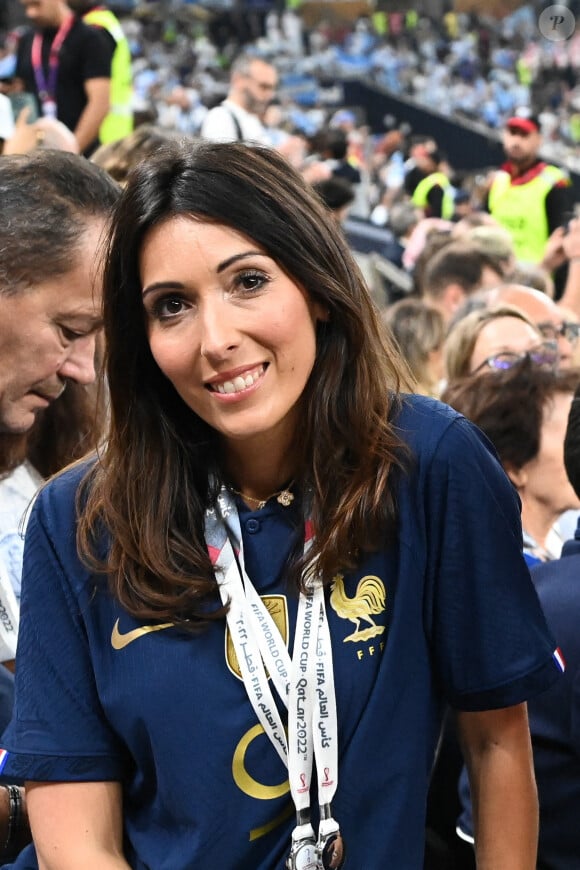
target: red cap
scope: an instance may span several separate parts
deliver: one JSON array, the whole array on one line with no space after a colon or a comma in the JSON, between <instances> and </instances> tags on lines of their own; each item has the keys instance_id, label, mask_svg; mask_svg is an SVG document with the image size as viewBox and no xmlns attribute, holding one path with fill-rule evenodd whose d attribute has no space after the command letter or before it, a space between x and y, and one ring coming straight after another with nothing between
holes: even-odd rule
<instances>
[{"instance_id":1,"label":"red cap","mask_svg":"<svg viewBox=\"0 0 580 870\"><path fill-rule=\"evenodd\" d=\"M541 128L538 118L534 115L521 113L523 114L517 114L507 120L506 125L507 129L520 131L526 133L539 132Z\"/></svg>"}]
</instances>

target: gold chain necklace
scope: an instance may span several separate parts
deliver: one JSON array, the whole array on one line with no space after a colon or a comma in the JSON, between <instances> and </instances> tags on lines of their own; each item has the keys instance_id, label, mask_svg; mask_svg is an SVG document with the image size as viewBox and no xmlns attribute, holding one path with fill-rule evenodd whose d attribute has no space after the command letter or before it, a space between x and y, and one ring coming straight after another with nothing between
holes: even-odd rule
<instances>
[{"instance_id":1,"label":"gold chain necklace","mask_svg":"<svg viewBox=\"0 0 580 870\"><path fill-rule=\"evenodd\" d=\"M287 508L294 500L295 496L290 490L294 482L293 480L287 487L273 493L264 499L258 499L250 496L230 486L231 491L245 500L256 505L256 510L260 510L263 509L269 500L275 497L277 502Z\"/></svg>"}]
</instances>

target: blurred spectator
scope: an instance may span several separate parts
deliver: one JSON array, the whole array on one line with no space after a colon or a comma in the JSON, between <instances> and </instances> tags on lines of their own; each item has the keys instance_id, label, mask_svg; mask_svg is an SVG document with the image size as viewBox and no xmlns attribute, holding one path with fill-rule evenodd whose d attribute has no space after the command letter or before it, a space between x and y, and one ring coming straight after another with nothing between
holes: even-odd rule
<instances>
[{"instance_id":1,"label":"blurred spectator","mask_svg":"<svg viewBox=\"0 0 580 870\"><path fill-rule=\"evenodd\" d=\"M556 342L546 342L540 331L528 317L518 308L505 304L497 307L472 311L452 326L447 335L444 346L444 362L445 376L449 382L465 377L478 371L507 368L512 364L515 356L524 353L533 353L536 364L545 365L554 369L559 361Z\"/></svg>"},{"instance_id":2,"label":"blurred spectator","mask_svg":"<svg viewBox=\"0 0 580 870\"><path fill-rule=\"evenodd\" d=\"M442 219L430 218L422 218L412 230L408 239L403 258L404 267L415 276L415 282L419 290L422 286L422 276L428 261L434 253L452 241L451 231L454 223ZM420 272L421 278L416 277Z\"/></svg>"},{"instance_id":3,"label":"blurred spectator","mask_svg":"<svg viewBox=\"0 0 580 870\"><path fill-rule=\"evenodd\" d=\"M443 356L442 351L445 332L444 321L439 311L417 299L403 299L384 309L383 318L394 336L415 381L415 392L425 395L438 396L443 376Z\"/></svg>"},{"instance_id":4,"label":"blurred spectator","mask_svg":"<svg viewBox=\"0 0 580 870\"><path fill-rule=\"evenodd\" d=\"M198 89L175 84L169 91L158 106L159 114L159 125L165 128L188 135L198 134L202 123L208 111L207 107L202 104Z\"/></svg>"},{"instance_id":5,"label":"blurred spectator","mask_svg":"<svg viewBox=\"0 0 580 870\"><path fill-rule=\"evenodd\" d=\"M427 264L422 279L421 289L424 299L439 310L447 323L469 295L483 288L496 285L502 280L501 267L495 259L484 252L478 246L461 241L455 241L443 247Z\"/></svg>"},{"instance_id":6,"label":"blurred spectator","mask_svg":"<svg viewBox=\"0 0 580 870\"><path fill-rule=\"evenodd\" d=\"M418 295L422 294L425 271L432 258L441 250L453 241L451 230L452 225L450 222L424 218L411 230L402 257L403 266L412 274L415 291Z\"/></svg>"},{"instance_id":7,"label":"blurred spectator","mask_svg":"<svg viewBox=\"0 0 580 870\"><path fill-rule=\"evenodd\" d=\"M267 144L267 139L261 119L269 103L275 95L279 78L274 66L258 57L241 53L232 64L230 72L230 85L226 99L208 112L203 121L200 133L202 138L225 142L230 141L241 141Z\"/></svg>"},{"instance_id":8,"label":"blurred spectator","mask_svg":"<svg viewBox=\"0 0 580 870\"><path fill-rule=\"evenodd\" d=\"M100 29L104 37L110 40L113 48L109 104L109 111L101 124L99 131L99 140L102 145L117 140L129 134L133 128L133 97L131 55L129 44L120 22L115 14L102 4L93 0L67 0L69 7L87 24Z\"/></svg>"},{"instance_id":9,"label":"blurred spectator","mask_svg":"<svg viewBox=\"0 0 580 870\"><path fill-rule=\"evenodd\" d=\"M580 326L566 316L565 310L546 295L529 287L509 283L500 285L485 292L486 304L491 307L501 304L508 304L513 305L523 311L538 328L546 339L557 341L561 368L568 368L573 364L574 349L577 345L580 332Z\"/></svg>"},{"instance_id":10,"label":"blurred spectator","mask_svg":"<svg viewBox=\"0 0 580 870\"><path fill-rule=\"evenodd\" d=\"M325 163L333 176L343 179L354 185L361 182L361 172L347 159L348 151L348 138L344 130L338 127L327 127L316 134L311 143L311 149L317 155L319 160Z\"/></svg>"},{"instance_id":11,"label":"blurred spectator","mask_svg":"<svg viewBox=\"0 0 580 870\"><path fill-rule=\"evenodd\" d=\"M551 235L546 246L543 264L546 269L557 270L556 275L561 275L564 270L566 274L566 280L558 301L561 306L574 310L576 316L580 318L580 220L577 216L567 221L565 226L558 227Z\"/></svg>"},{"instance_id":12,"label":"blurred spectator","mask_svg":"<svg viewBox=\"0 0 580 870\"><path fill-rule=\"evenodd\" d=\"M536 290L544 294L552 300L554 296L554 283L551 276L541 265L517 263L511 271L505 277L515 284L519 284Z\"/></svg>"},{"instance_id":13,"label":"blurred spectator","mask_svg":"<svg viewBox=\"0 0 580 870\"><path fill-rule=\"evenodd\" d=\"M395 238L398 250L394 250L391 258L392 262L400 268L404 268L403 261L403 256L411 237L412 232L418 224L420 219L420 213L411 202L403 201L394 204L390 210L388 224Z\"/></svg>"},{"instance_id":14,"label":"blurred spectator","mask_svg":"<svg viewBox=\"0 0 580 870\"><path fill-rule=\"evenodd\" d=\"M580 509L580 502L566 476L563 458L563 448L566 426L574 392L580 377L577 371L552 371L535 363L532 353L526 353L519 362L514 357L511 367L476 373L467 378L449 383L442 399L479 426L494 444L504 468L518 492L522 503L522 520L526 561L531 565L557 557L559 553L551 549L548 537L554 523L564 511Z\"/></svg>"},{"instance_id":15,"label":"blurred spectator","mask_svg":"<svg viewBox=\"0 0 580 870\"><path fill-rule=\"evenodd\" d=\"M15 75L24 90L35 95L39 114L62 121L74 134L80 151L88 155L98 144L99 128L110 108L110 88L113 47L110 40L98 31L74 16L64 0L22 0L28 18L34 26L25 32L19 42ZM38 53L41 59L39 63L36 58Z\"/></svg>"},{"instance_id":16,"label":"blurred spectator","mask_svg":"<svg viewBox=\"0 0 580 870\"><path fill-rule=\"evenodd\" d=\"M368 222L354 219L350 220L348 216L354 197L352 185L344 179L331 176L312 185L330 211L346 237L354 257L361 270L370 292L379 307L394 297L399 299L401 288L395 282L397 275L384 275L378 270L376 260L384 261L397 256L399 248L391 230L377 227ZM395 267L393 273L400 271Z\"/></svg>"},{"instance_id":17,"label":"blurred spectator","mask_svg":"<svg viewBox=\"0 0 580 870\"><path fill-rule=\"evenodd\" d=\"M498 225L480 225L467 230L464 235L465 239L477 245L497 262L501 269L504 276L510 276L516 265L515 253L511 236L505 229Z\"/></svg>"},{"instance_id":18,"label":"blurred spectator","mask_svg":"<svg viewBox=\"0 0 580 870\"><path fill-rule=\"evenodd\" d=\"M27 123L26 117L19 117L12 138L4 142L3 155L18 154L24 154L42 148L52 150L60 150L78 154L78 143L73 133L61 122L54 118L42 117L31 124ZM23 112L27 112L26 108Z\"/></svg>"},{"instance_id":19,"label":"blurred spectator","mask_svg":"<svg viewBox=\"0 0 580 870\"><path fill-rule=\"evenodd\" d=\"M123 187L131 170L139 163L154 153L167 142L175 139L178 134L152 125L141 125L130 134L122 139L102 146L93 154L91 161L103 169L116 181Z\"/></svg>"},{"instance_id":20,"label":"blurred spectator","mask_svg":"<svg viewBox=\"0 0 580 870\"><path fill-rule=\"evenodd\" d=\"M404 167L405 172L404 179L404 189L409 196L412 196L418 184L432 172L434 171L435 164L431 155L437 152L437 143L429 136L415 134L411 138L409 144L409 154Z\"/></svg>"},{"instance_id":21,"label":"blurred spectator","mask_svg":"<svg viewBox=\"0 0 580 870\"><path fill-rule=\"evenodd\" d=\"M512 234L516 258L524 262L538 263L543 260L547 241L552 232L564 223L564 218L570 207L570 179L564 171L541 160L539 154L542 141L539 119L528 111L522 110L507 120L503 138L503 145L507 161L493 177L489 191L488 208L493 217Z\"/></svg>"},{"instance_id":22,"label":"blurred spectator","mask_svg":"<svg viewBox=\"0 0 580 870\"><path fill-rule=\"evenodd\" d=\"M412 196L412 201L414 205L422 210L425 217L433 217L451 220L455 214L455 195L456 191L450 180L451 170L446 160L438 149L427 151L423 163L424 170L428 173L418 183L414 189Z\"/></svg>"},{"instance_id":23,"label":"blurred spectator","mask_svg":"<svg viewBox=\"0 0 580 870\"><path fill-rule=\"evenodd\" d=\"M375 254L399 266L403 249L391 230L373 225L370 221L349 217L349 211L354 199L354 193L352 184L343 178L332 176L313 183L314 188L325 203L341 226L352 250L355 255Z\"/></svg>"},{"instance_id":24,"label":"blurred spectator","mask_svg":"<svg viewBox=\"0 0 580 870\"><path fill-rule=\"evenodd\" d=\"M354 193L352 189L352 185L346 180L342 178L332 176L312 185L322 200L332 213L334 218L341 226L346 219L349 208L354 199Z\"/></svg>"}]
</instances>

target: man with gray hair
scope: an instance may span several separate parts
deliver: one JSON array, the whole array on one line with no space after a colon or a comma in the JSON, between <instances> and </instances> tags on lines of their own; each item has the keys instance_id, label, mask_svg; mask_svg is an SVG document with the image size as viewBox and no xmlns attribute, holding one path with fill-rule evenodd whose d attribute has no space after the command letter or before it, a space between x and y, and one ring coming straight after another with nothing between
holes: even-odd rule
<instances>
[{"instance_id":1,"label":"man with gray hair","mask_svg":"<svg viewBox=\"0 0 580 870\"><path fill-rule=\"evenodd\" d=\"M209 111L205 117L200 132L202 138L220 142L239 141L251 143L269 144L261 119L268 105L274 97L278 82L277 72L274 66L261 58L246 54L240 54L231 66L229 93L223 102Z\"/></svg>"},{"instance_id":2,"label":"man with gray hair","mask_svg":"<svg viewBox=\"0 0 580 870\"><path fill-rule=\"evenodd\" d=\"M18 441L26 438L38 415L61 395L69 382L89 385L95 378L95 343L100 326L101 268L98 244L120 190L105 172L77 155L58 151L41 150L26 156L7 156L0 159L0 480L11 471L19 454ZM0 509L0 663L14 659L19 619L17 596L20 578L13 575L21 562L23 545L18 507L3 490ZM22 818L24 811L22 790L13 784L0 786L0 845L0 858L7 859L30 838ZM10 673L0 664L0 719L2 730L10 714L11 696Z\"/></svg>"},{"instance_id":3,"label":"man with gray hair","mask_svg":"<svg viewBox=\"0 0 580 870\"><path fill-rule=\"evenodd\" d=\"M70 381L86 386L95 380L95 344L100 325L101 269L96 255L100 238L119 190L104 172L75 154L42 150L27 156L3 157L0 163L0 478L4 478L22 461L26 437L38 415L61 395ZM11 620L0 620L0 663L14 658L18 619L17 599L20 588L22 541L19 527L23 507L39 482L30 471L15 490L3 484L0 500L0 605ZM19 472L26 471L27 466L19 466Z\"/></svg>"},{"instance_id":4,"label":"man with gray hair","mask_svg":"<svg viewBox=\"0 0 580 870\"><path fill-rule=\"evenodd\" d=\"M95 379L94 359L96 335L101 325L100 304L100 270L96 255L99 240L118 193L118 187L103 171L76 155L58 151L38 151L30 155L5 157L0 162L0 436L24 433L30 429L38 412L45 408L61 394L69 380L87 384ZM3 464L0 439L0 470Z\"/></svg>"}]
</instances>

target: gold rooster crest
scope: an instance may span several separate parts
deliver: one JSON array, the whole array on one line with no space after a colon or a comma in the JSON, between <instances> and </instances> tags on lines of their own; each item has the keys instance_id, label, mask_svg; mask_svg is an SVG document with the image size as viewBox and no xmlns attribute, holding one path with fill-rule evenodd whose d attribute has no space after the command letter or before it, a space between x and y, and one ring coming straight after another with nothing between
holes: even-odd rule
<instances>
[{"instance_id":1,"label":"gold rooster crest","mask_svg":"<svg viewBox=\"0 0 580 870\"><path fill-rule=\"evenodd\" d=\"M355 624L356 630L350 635L344 638L344 642L351 641L357 642L369 640L385 631L385 626L377 625L372 617L384 613L386 605L386 592L384 584L377 576L367 575L360 580L353 598L349 598L345 592L343 575L336 574L331 585L330 603L339 617L349 620ZM370 625L361 630L360 626L361 619Z\"/></svg>"}]
</instances>

